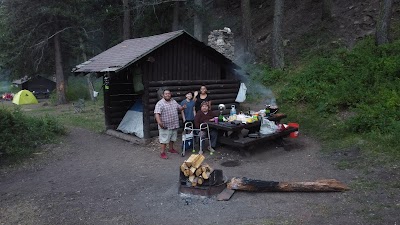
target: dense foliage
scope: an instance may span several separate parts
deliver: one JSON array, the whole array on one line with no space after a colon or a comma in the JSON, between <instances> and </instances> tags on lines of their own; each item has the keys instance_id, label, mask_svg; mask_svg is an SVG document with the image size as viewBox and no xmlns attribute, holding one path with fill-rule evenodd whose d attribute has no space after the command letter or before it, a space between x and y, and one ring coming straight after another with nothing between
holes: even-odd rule
<instances>
[{"instance_id":1,"label":"dense foliage","mask_svg":"<svg viewBox=\"0 0 400 225\"><path fill-rule=\"evenodd\" d=\"M319 137L328 138L332 140L339 139L343 140L356 134L375 142L374 146L381 146L380 152L391 152L398 157L400 153L398 137L395 135L400 129L400 39L390 44L379 46L375 46L373 39L365 39L357 44L354 49L336 49L327 54L312 57L300 67L283 71L274 71L266 68L258 77L265 85L274 87L279 97L280 105L288 108L292 107L292 113L303 122L304 126L317 133ZM272 80L278 82L273 85Z\"/></svg>"},{"instance_id":2,"label":"dense foliage","mask_svg":"<svg viewBox=\"0 0 400 225\"><path fill-rule=\"evenodd\" d=\"M53 117L48 116L40 117L31 117L27 116L17 108L12 111L4 108L0 108L0 153L9 156L17 156L26 155L32 152L37 147L43 144L52 142L57 136L65 133L65 128Z\"/></svg>"}]
</instances>

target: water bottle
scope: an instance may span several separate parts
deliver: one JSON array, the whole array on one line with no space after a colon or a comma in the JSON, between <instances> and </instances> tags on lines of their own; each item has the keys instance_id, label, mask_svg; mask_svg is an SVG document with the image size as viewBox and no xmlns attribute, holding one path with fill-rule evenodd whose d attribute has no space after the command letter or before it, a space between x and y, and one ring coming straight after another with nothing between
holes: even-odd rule
<instances>
[{"instance_id":1,"label":"water bottle","mask_svg":"<svg viewBox=\"0 0 400 225\"><path fill-rule=\"evenodd\" d=\"M235 105L231 105L230 116L236 115L236 110Z\"/></svg>"}]
</instances>

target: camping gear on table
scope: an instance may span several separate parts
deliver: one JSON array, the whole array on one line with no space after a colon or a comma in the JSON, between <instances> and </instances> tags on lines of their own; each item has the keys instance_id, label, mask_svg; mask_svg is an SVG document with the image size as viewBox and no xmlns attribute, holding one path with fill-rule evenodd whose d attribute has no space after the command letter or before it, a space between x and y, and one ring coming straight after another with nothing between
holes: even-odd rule
<instances>
[{"instance_id":1,"label":"camping gear on table","mask_svg":"<svg viewBox=\"0 0 400 225\"><path fill-rule=\"evenodd\" d=\"M295 131L295 132L290 133L290 138L297 138L299 134L299 131ZM297 123L288 123L289 128L290 127L299 128L299 124Z\"/></svg>"},{"instance_id":2,"label":"camping gear on table","mask_svg":"<svg viewBox=\"0 0 400 225\"><path fill-rule=\"evenodd\" d=\"M21 90L15 95L12 101L13 103L18 105L29 104L38 104L38 100L36 98L33 94L33 93L27 90Z\"/></svg>"},{"instance_id":3,"label":"camping gear on table","mask_svg":"<svg viewBox=\"0 0 400 225\"><path fill-rule=\"evenodd\" d=\"M219 113L218 120L215 122L223 122L224 120L223 112L226 108L224 104L219 104L218 107L220 111L220 115Z\"/></svg>"},{"instance_id":4,"label":"camping gear on table","mask_svg":"<svg viewBox=\"0 0 400 225\"><path fill-rule=\"evenodd\" d=\"M261 119L260 134L261 134L265 135L274 133L278 130L278 126L276 125L274 121L267 120L269 119L265 117L262 117Z\"/></svg>"},{"instance_id":5,"label":"camping gear on table","mask_svg":"<svg viewBox=\"0 0 400 225\"><path fill-rule=\"evenodd\" d=\"M235 105L231 105L230 116L236 115L236 106Z\"/></svg>"}]
</instances>

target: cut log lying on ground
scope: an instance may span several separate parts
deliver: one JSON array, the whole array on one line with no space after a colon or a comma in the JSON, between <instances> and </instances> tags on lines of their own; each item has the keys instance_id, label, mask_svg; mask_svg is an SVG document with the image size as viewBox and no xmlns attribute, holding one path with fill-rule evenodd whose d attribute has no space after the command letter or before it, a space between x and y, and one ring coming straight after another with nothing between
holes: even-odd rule
<instances>
[{"instance_id":1,"label":"cut log lying on ground","mask_svg":"<svg viewBox=\"0 0 400 225\"><path fill-rule=\"evenodd\" d=\"M241 178L234 177L228 182L227 187L228 189L245 191L260 192L337 192L349 190L349 188L344 184L334 179L319 180L312 182L286 182L266 181L249 179L245 177Z\"/></svg>"}]
</instances>

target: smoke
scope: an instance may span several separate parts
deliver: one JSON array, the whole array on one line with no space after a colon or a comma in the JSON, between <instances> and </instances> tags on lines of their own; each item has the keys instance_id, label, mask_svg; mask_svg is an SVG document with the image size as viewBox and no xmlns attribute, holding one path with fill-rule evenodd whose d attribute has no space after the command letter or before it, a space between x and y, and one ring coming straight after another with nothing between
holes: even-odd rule
<instances>
[{"instance_id":1,"label":"smoke","mask_svg":"<svg viewBox=\"0 0 400 225\"><path fill-rule=\"evenodd\" d=\"M252 100L256 103L258 104L269 105L277 106L277 103L276 98L274 94L270 88L268 88L261 84L261 82L256 79L251 75L247 73L243 70L242 69L238 70L234 69L239 79L246 84L247 89L247 93L246 94L248 99Z\"/></svg>"}]
</instances>

